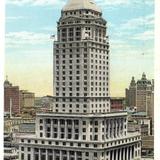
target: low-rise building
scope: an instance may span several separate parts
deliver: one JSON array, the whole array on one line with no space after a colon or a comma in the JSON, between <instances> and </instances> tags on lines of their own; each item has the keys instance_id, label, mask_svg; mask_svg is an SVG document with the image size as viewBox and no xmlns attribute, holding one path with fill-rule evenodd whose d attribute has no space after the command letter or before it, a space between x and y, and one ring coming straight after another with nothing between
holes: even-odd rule
<instances>
[{"instance_id":1,"label":"low-rise building","mask_svg":"<svg viewBox=\"0 0 160 160\"><path fill-rule=\"evenodd\" d=\"M111 107L111 111L114 111L112 112L117 111L124 110L125 108L125 98L123 97L111 97L110 101Z\"/></svg>"},{"instance_id":2,"label":"low-rise building","mask_svg":"<svg viewBox=\"0 0 160 160\"><path fill-rule=\"evenodd\" d=\"M4 136L4 160L18 160L18 151L15 144L13 143L12 134L6 133L5 131Z\"/></svg>"},{"instance_id":3,"label":"low-rise building","mask_svg":"<svg viewBox=\"0 0 160 160\"><path fill-rule=\"evenodd\" d=\"M145 112L132 112L134 113L130 113L129 116L128 128L128 132L130 132L139 131L141 134L141 136L148 136L152 135L152 118L148 117Z\"/></svg>"},{"instance_id":4,"label":"low-rise building","mask_svg":"<svg viewBox=\"0 0 160 160\"><path fill-rule=\"evenodd\" d=\"M144 136L146 137L142 137L142 152L141 155L142 153L142 158L153 158L154 156L154 136Z\"/></svg>"},{"instance_id":5,"label":"low-rise building","mask_svg":"<svg viewBox=\"0 0 160 160\"><path fill-rule=\"evenodd\" d=\"M35 119L31 118L27 118L17 117L10 118L6 117L8 118L4 118L4 131L8 133L17 133L21 131L22 130L21 127L22 124L27 124L25 123L30 124L32 125L35 124Z\"/></svg>"},{"instance_id":6,"label":"low-rise building","mask_svg":"<svg viewBox=\"0 0 160 160\"><path fill-rule=\"evenodd\" d=\"M31 92L29 92L26 90L21 90L20 93L20 100L21 116L24 117L29 117L27 118L31 117L34 117L35 115L35 94Z\"/></svg>"},{"instance_id":7,"label":"low-rise building","mask_svg":"<svg viewBox=\"0 0 160 160\"><path fill-rule=\"evenodd\" d=\"M126 128L127 124L127 112L97 114L80 114L76 113L72 114L54 113L41 113L37 114L36 119L36 134L27 134L17 135L18 142L19 146L19 157L20 159L43 160L45 159L50 160L56 159L75 160L102 160L102 157L109 160L117 158L123 160L140 160L141 154L141 137L138 132L128 133Z\"/></svg>"}]
</instances>

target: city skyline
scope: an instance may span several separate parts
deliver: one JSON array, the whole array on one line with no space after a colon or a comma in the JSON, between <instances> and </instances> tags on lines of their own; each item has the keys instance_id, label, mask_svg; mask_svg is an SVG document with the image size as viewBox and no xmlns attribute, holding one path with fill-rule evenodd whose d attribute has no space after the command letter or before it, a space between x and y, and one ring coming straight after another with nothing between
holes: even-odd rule
<instances>
[{"instance_id":1,"label":"city skyline","mask_svg":"<svg viewBox=\"0 0 160 160\"><path fill-rule=\"evenodd\" d=\"M59 14L58 10L60 10L66 1L62 1L42 0L38 2L37 1L27 0L22 2L18 0L8 0L6 6L6 59L5 74L9 76L9 80L15 85L18 85L22 88L35 92L37 96L52 95L53 82L52 77L52 71L53 65L52 61L53 57L52 54L53 42L50 38L51 34L56 34L56 30ZM125 89L128 85L133 75L135 79L139 79L144 71L149 79L153 79L154 70L153 59L154 58L153 51L153 43L154 7L153 1L143 0L139 1L135 0L131 2L126 0L108 1L96 0L97 4L99 4L103 11L103 17L107 20L109 33L111 58L111 96L124 96Z\"/></svg>"}]
</instances>

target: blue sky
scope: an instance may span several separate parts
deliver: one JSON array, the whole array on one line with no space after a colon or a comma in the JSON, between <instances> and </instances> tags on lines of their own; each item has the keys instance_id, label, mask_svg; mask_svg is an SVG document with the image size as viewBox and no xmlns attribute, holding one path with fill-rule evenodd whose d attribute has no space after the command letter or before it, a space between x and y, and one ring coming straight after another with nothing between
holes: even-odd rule
<instances>
[{"instance_id":1,"label":"blue sky","mask_svg":"<svg viewBox=\"0 0 160 160\"><path fill-rule=\"evenodd\" d=\"M60 17L61 9L68 0L6 0L6 37L5 72L11 82L16 85L19 85L21 89L27 89L36 93L37 96L42 96L47 94L52 95L52 81L53 59L53 55L52 50L53 40L50 39L50 35L56 34L56 23ZM137 79L141 78L142 72L146 73L148 78L152 80L154 73L154 5L153 0L95 0L98 5L102 8L103 16L108 21L108 32L110 39L111 70L110 78L111 82L111 96L124 96L125 90L128 86L132 76L133 76Z\"/></svg>"}]
</instances>

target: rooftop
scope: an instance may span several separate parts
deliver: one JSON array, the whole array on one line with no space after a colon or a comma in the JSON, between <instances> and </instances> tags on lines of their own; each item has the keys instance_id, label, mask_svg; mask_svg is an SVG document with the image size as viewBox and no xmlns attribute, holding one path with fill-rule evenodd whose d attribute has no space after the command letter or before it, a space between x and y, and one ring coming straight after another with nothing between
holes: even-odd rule
<instances>
[{"instance_id":1,"label":"rooftop","mask_svg":"<svg viewBox=\"0 0 160 160\"><path fill-rule=\"evenodd\" d=\"M73 114L69 113L59 113L55 112L57 113L53 112L39 113L37 113L37 116L50 117L74 117L79 118L81 117L86 118L99 117L97 118L110 117L116 117L123 116L127 116L127 112L121 111L120 112L116 112L100 113L71 113Z\"/></svg>"},{"instance_id":2,"label":"rooftop","mask_svg":"<svg viewBox=\"0 0 160 160\"><path fill-rule=\"evenodd\" d=\"M62 10L63 11L69 11L73 10L88 9L93 10L99 12L101 12L101 9L97 6L93 0L68 0L68 2L64 7Z\"/></svg>"}]
</instances>

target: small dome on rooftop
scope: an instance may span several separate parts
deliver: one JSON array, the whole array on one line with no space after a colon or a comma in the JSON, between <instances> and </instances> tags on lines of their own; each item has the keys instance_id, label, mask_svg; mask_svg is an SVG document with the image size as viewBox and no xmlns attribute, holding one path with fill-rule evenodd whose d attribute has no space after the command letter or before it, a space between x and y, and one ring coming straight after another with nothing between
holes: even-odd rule
<instances>
[{"instance_id":1,"label":"small dome on rooftop","mask_svg":"<svg viewBox=\"0 0 160 160\"><path fill-rule=\"evenodd\" d=\"M68 11L75 10L86 9L95 10L93 11L101 12L101 10L96 4L93 0L68 0L68 2L64 7L62 10L63 11Z\"/></svg>"}]
</instances>

